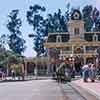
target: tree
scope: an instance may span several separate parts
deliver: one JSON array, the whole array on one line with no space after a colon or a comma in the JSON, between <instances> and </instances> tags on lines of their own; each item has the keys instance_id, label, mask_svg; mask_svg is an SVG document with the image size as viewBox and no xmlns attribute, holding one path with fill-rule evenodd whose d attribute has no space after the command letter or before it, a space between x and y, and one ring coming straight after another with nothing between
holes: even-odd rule
<instances>
[{"instance_id":1,"label":"tree","mask_svg":"<svg viewBox=\"0 0 100 100\"><path fill-rule=\"evenodd\" d=\"M21 70L22 68L21 64L22 66L23 63L23 59L20 55L8 50L3 50L5 51L0 52L0 66L7 74L8 75L9 74L9 70L14 67L15 71L16 69L21 71L20 72L23 70ZM17 67L15 68L16 67L11 65L17 65ZM19 74L20 74L20 73L19 73Z\"/></svg>"},{"instance_id":2,"label":"tree","mask_svg":"<svg viewBox=\"0 0 100 100\"><path fill-rule=\"evenodd\" d=\"M39 56L45 52L45 49L43 45L44 41L44 38L43 37L47 35L47 22L46 24L47 20L45 20L41 14L43 13L41 12L45 12L46 8L45 10L45 7L41 7L40 5L33 5L35 6L30 6L28 11L27 12L27 20L30 26L31 25L33 28L34 34L30 35L29 34L30 38L32 35L33 39L34 47L33 47L37 54L37 56Z\"/></svg>"},{"instance_id":3,"label":"tree","mask_svg":"<svg viewBox=\"0 0 100 100\"><path fill-rule=\"evenodd\" d=\"M85 28L87 32L91 31L91 30L93 26L93 21L91 16L92 10L93 12L93 7L90 5L88 5L84 7L82 11L83 17L83 19L85 23Z\"/></svg>"},{"instance_id":4,"label":"tree","mask_svg":"<svg viewBox=\"0 0 100 100\"><path fill-rule=\"evenodd\" d=\"M7 35L3 34L0 36L0 49L5 48L6 44L7 46L8 36Z\"/></svg>"},{"instance_id":5,"label":"tree","mask_svg":"<svg viewBox=\"0 0 100 100\"><path fill-rule=\"evenodd\" d=\"M100 33L100 17L98 17L95 23L95 31L99 31Z\"/></svg>"},{"instance_id":6,"label":"tree","mask_svg":"<svg viewBox=\"0 0 100 100\"><path fill-rule=\"evenodd\" d=\"M12 10L8 16L8 18L9 18L7 23L7 27L10 33L8 39L9 37L8 44L9 46L12 51L16 53L21 54L23 51L24 53L25 48L26 48L25 44L25 40L22 38L22 34L20 30L20 28L22 25L21 19L19 18L18 17L19 10Z\"/></svg>"},{"instance_id":7,"label":"tree","mask_svg":"<svg viewBox=\"0 0 100 100\"><path fill-rule=\"evenodd\" d=\"M100 21L99 17L100 13L98 9L97 8L92 6L93 5L87 5L83 8L82 12L83 16L83 20L85 21L85 28L87 32L90 31L100 31L99 27L100 27L99 23L100 25L100 23L99 19Z\"/></svg>"},{"instance_id":8,"label":"tree","mask_svg":"<svg viewBox=\"0 0 100 100\"><path fill-rule=\"evenodd\" d=\"M4 67L4 65L6 62L5 58L6 58L5 54L6 50L5 46L6 44L6 37L3 33L3 35L1 35L0 40L0 66Z\"/></svg>"},{"instance_id":9,"label":"tree","mask_svg":"<svg viewBox=\"0 0 100 100\"><path fill-rule=\"evenodd\" d=\"M67 30L66 22L68 22L69 16L69 7L67 7L67 11L65 15L62 15L62 13L60 9L57 10L59 11L52 14L48 14L48 15L45 19L42 15L42 12L45 12L46 8L45 10L45 7L41 7L40 5L33 5L35 6L30 6L28 11L27 12L27 20L30 26L31 25L33 28L34 34L30 34L29 37L33 37L33 41L34 47L33 47L35 51L36 51L38 56L42 54L45 54L46 53L46 49L45 49L43 44L44 42L44 37L48 35L48 32L66 32Z\"/></svg>"},{"instance_id":10,"label":"tree","mask_svg":"<svg viewBox=\"0 0 100 100\"><path fill-rule=\"evenodd\" d=\"M66 19L70 16L68 16L68 12L67 11L65 15L62 15L61 9L58 9L58 12L54 12L54 14L48 14L48 19L47 17L48 21L48 32L52 32L50 33L57 32L67 32L67 28L66 23L68 19Z\"/></svg>"}]
</instances>

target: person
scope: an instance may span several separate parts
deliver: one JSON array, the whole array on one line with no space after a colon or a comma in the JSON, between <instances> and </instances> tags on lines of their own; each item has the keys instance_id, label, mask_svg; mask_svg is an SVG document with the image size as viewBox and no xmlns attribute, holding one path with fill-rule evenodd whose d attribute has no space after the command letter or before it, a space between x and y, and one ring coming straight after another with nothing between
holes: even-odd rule
<instances>
[{"instance_id":1,"label":"person","mask_svg":"<svg viewBox=\"0 0 100 100\"><path fill-rule=\"evenodd\" d=\"M53 71L52 75L53 79L56 79L56 73L57 75L56 70L56 64L52 64Z\"/></svg>"},{"instance_id":2,"label":"person","mask_svg":"<svg viewBox=\"0 0 100 100\"><path fill-rule=\"evenodd\" d=\"M37 67L35 67L34 71L35 79L37 79L38 73Z\"/></svg>"},{"instance_id":3,"label":"person","mask_svg":"<svg viewBox=\"0 0 100 100\"><path fill-rule=\"evenodd\" d=\"M0 80L2 80L2 72L0 68Z\"/></svg>"},{"instance_id":4,"label":"person","mask_svg":"<svg viewBox=\"0 0 100 100\"><path fill-rule=\"evenodd\" d=\"M16 73L15 75L15 70L13 69L12 68L11 73L12 79L15 79Z\"/></svg>"},{"instance_id":5,"label":"person","mask_svg":"<svg viewBox=\"0 0 100 100\"><path fill-rule=\"evenodd\" d=\"M71 71L71 78L75 78L75 70L74 63L72 62L70 63Z\"/></svg>"},{"instance_id":6,"label":"person","mask_svg":"<svg viewBox=\"0 0 100 100\"><path fill-rule=\"evenodd\" d=\"M61 71L59 70L56 71L57 80L58 84L60 82L62 82L61 79Z\"/></svg>"},{"instance_id":7,"label":"person","mask_svg":"<svg viewBox=\"0 0 100 100\"><path fill-rule=\"evenodd\" d=\"M91 82L95 82L96 74L97 70L96 72L96 68L95 64L91 64L91 66L89 70L89 77L91 81Z\"/></svg>"},{"instance_id":8,"label":"person","mask_svg":"<svg viewBox=\"0 0 100 100\"><path fill-rule=\"evenodd\" d=\"M72 75L71 71L72 73L72 68L71 68L68 58L67 60L66 58L64 67L65 75L65 80L70 82L71 80L71 73Z\"/></svg>"},{"instance_id":9,"label":"person","mask_svg":"<svg viewBox=\"0 0 100 100\"><path fill-rule=\"evenodd\" d=\"M81 66L80 75L82 79L83 75L82 72L83 74L83 69L82 68L84 65L85 64L81 64Z\"/></svg>"},{"instance_id":10,"label":"person","mask_svg":"<svg viewBox=\"0 0 100 100\"><path fill-rule=\"evenodd\" d=\"M58 68L57 66L56 73L57 77L57 81L58 83L61 82L62 84L63 80L64 79L62 79L64 75L63 76L64 71L63 70L64 62L62 62L59 66Z\"/></svg>"},{"instance_id":11,"label":"person","mask_svg":"<svg viewBox=\"0 0 100 100\"><path fill-rule=\"evenodd\" d=\"M82 77L84 82L88 82L89 75L89 71L90 63L89 65L87 64L85 65L83 65L82 70Z\"/></svg>"},{"instance_id":12,"label":"person","mask_svg":"<svg viewBox=\"0 0 100 100\"><path fill-rule=\"evenodd\" d=\"M70 83L71 79L71 67L69 63L69 59L67 57L64 61L64 63L63 61L57 69L56 72L59 72L59 76L58 77L61 82L62 83L66 81L69 81Z\"/></svg>"}]
</instances>

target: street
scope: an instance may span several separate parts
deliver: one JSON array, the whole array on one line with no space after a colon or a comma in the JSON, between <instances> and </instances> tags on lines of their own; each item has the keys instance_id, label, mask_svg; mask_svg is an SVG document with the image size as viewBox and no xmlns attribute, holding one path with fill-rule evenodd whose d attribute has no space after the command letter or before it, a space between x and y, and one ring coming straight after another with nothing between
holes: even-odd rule
<instances>
[{"instance_id":1,"label":"street","mask_svg":"<svg viewBox=\"0 0 100 100\"><path fill-rule=\"evenodd\" d=\"M95 96L90 95L86 90L84 93L82 89L80 93L68 83L69 84L64 84L58 83L55 81L50 79L46 79L44 80L38 80L24 81L8 82L1 82L0 85L0 100L99 100L94 97ZM81 95L84 94L85 94L85 96ZM81 93L83 94L80 94Z\"/></svg>"},{"instance_id":2,"label":"street","mask_svg":"<svg viewBox=\"0 0 100 100\"><path fill-rule=\"evenodd\" d=\"M35 80L31 81L17 82L16 82L0 83L0 100L64 100L59 85L58 87L58 83L54 82L51 80Z\"/></svg>"}]
</instances>

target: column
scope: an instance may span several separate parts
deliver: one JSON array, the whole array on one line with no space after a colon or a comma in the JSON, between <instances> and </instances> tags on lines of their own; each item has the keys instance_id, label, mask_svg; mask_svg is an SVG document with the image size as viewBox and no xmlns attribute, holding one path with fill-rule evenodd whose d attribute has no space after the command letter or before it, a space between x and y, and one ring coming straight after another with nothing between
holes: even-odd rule
<instances>
[{"instance_id":1,"label":"column","mask_svg":"<svg viewBox=\"0 0 100 100\"><path fill-rule=\"evenodd\" d=\"M49 75L50 71L50 56L48 54L47 63L47 75Z\"/></svg>"},{"instance_id":2,"label":"column","mask_svg":"<svg viewBox=\"0 0 100 100\"><path fill-rule=\"evenodd\" d=\"M84 57L84 64L86 64L86 57Z\"/></svg>"},{"instance_id":3,"label":"column","mask_svg":"<svg viewBox=\"0 0 100 100\"><path fill-rule=\"evenodd\" d=\"M84 44L83 48L84 50L84 55L86 52L86 46Z\"/></svg>"},{"instance_id":4,"label":"column","mask_svg":"<svg viewBox=\"0 0 100 100\"><path fill-rule=\"evenodd\" d=\"M72 44L72 56L74 53L74 46Z\"/></svg>"},{"instance_id":5,"label":"column","mask_svg":"<svg viewBox=\"0 0 100 100\"><path fill-rule=\"evenodd\" d=\"M21 64L21 69L23 74L25 72L24 69L24 64Z\"/></svg>"},{"instance_id":6,"label":"column","mask_svg":"<svg viewBox=\"0 0 100 100\"><path fill-rule=\"evenodd\" d=\"M24 71L26 77L27 75L27 61L25 61L24 64Z\"/></svg>"},{"instance_id":7,"label":"column","mask_svg":"<svg viewBox=\"0 0 100 100\"><path fill-rule=\"evenodd\" d=\"M84 60L84 64L86 64L86 56L85 58L86 52L86 46L84 44L83 48L84 52L83 54Z\"/></svg>"}]
</instances>

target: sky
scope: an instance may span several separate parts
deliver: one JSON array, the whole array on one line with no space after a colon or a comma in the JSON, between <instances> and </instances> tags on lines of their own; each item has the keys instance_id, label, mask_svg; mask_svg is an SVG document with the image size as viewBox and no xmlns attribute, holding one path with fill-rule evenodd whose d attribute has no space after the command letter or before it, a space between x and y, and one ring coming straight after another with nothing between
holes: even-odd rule
<instances>
[{"instance_id":1,"label":"sky","mask_svg":"<svg viewBox=\"0 0 100 100\"><path fill-rule=\"evenodd\" d=\"M65 9L67 3L69 2L72 4L70 5L77 8L78 7L82 7L88 4L91 4L95 6L99 9L100 9L100 0L0 0L0 36L1 34L5 34L9 33L9 32L6 27L7 20L7 16L10 11L14 9L19 9L20 11L20 15L19 15L23 22L21 30L22 32L23 37L26 41L26 44L27 48L24 53L24 55L28 57L32 57L36 55L36 54L32 47L33 45L32 38L31 40L28 36L29 33L33 33L32 28L33 27L29 26L26 20L26 12L31 4L34 5L34 4L38 4L42 6L45 6L46 8L46 13L49 13L47 12L51 13L57 11L58 8L61 8L64 13L66 11L66 7Z\"/></svg>"}]
</instances>

